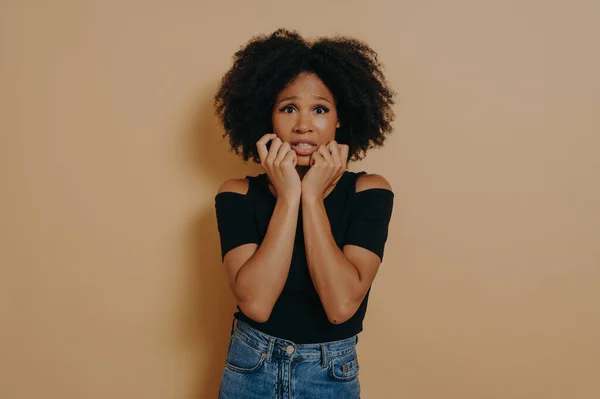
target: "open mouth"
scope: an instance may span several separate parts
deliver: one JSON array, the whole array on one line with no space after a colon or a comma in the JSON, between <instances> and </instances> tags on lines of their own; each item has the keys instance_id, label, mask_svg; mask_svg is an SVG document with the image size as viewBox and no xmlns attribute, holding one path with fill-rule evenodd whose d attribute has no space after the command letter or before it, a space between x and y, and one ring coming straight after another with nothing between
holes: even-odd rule
<instances>
[{"instance_id":1,"label":"open mouth","mask_svg":"<svg viewBox=\"0 0 600 399\"><path fill-rule=\"evenodd\" d=\"M296 143L298 144L293 144L291 145L291 149L295 151L298 156L310 156L317 148L317 146L309 143Z\"/></svg>"}]
</instances>

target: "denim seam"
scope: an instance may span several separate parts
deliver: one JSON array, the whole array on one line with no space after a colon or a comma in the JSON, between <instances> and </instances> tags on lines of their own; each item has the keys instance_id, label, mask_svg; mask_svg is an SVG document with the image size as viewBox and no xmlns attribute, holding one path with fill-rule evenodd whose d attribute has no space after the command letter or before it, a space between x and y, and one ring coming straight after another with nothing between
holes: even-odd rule
<instances>
[{"instance_id":1,"label":"denim seam","mask_svg":"<svg viewBox=\"0 0 600 399\"><path fill-rule=\"evenodd\" d=\"M345 354L351 353L357 349L354 346L352 347L340 350L334 351L328 351L328 353L329 357L340 356L347 355Z\"/></svg>"},{"instance_id":2,"label":"denim seam","mask_svg":"<svg viewBox=\"0 0 600 399\"><path fill-rule=\"evenodd\" d=\"M272 359L272 357L274 346L275 339L270 337L269 342L267 349L266 359L265 359L267 363L270 363Z\"/></svg>"},{"instance_id":3,"label":"denim seam","mask_svg":"<svg viewBox=\"0 0 600 399\"><path fill-rule=\"evenodd\" d=\"M246 369L247 368L241 368L234 365L226 361L226 367L232 371L244 374L250 374L255 372L262 367L263 364L266 357L262 356L261 357L258 363L254 367Z\"/></svg>"},{"instance_id":4,"label":"denim seam","mask_svg":"<svg viewBox=\"0 0 600 399\"><path fill-rule=\"evenodd\" d=\"M262 353L265 349L260 347L255 341L248 337L244 334L240 334L237 330L234 334L234 335L239 338L251 347Z\"/></svg>"}]
</instances>

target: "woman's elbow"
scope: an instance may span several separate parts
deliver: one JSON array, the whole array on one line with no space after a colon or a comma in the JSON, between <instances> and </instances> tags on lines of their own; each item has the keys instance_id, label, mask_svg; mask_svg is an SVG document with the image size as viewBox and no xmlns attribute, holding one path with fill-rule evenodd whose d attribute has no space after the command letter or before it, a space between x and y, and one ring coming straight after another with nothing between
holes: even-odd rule
<instances>
[{"instance_id":1,"label":"woman's elbow","mask_svg":"<svg viewBox=\"0 0 600 399\"><path fill-rule=\"evenodd\" d=\"M328 319L331 324L341 324L349 320L356 312L357 308L346 306L340 306L335 309L326 310L326 314Z\"/></svg>"},{"instance_id":2,"label":"woman's elbow","mask_svg":"<svg viewBox=\"0 0 600 399\"><path fill-rule=\"evenodd\" d=\"M239 304L240 309L244 315L253 320L259 323L263 323L269 320L272 311L272 307L264 304L260 304L256 302L244 302Z\"/></svg>"}]
</instances>

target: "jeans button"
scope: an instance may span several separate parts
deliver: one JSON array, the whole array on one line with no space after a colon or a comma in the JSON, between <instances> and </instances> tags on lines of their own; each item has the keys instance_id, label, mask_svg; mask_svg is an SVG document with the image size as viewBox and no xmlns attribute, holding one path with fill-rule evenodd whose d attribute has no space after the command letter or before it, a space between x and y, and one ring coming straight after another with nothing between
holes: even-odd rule
<instances>
[{"instance_id":1,"label":"jeans button","mask_svg":"<svg viewBox=\"0 0 600 399\"><path fill-rule=\"evenodd\" d=\"M289 345L288 347L287 345L286 352L289 354L287 355L291 355L295 352L295 348L293 346Z\"/></svg>"}]
</instances>

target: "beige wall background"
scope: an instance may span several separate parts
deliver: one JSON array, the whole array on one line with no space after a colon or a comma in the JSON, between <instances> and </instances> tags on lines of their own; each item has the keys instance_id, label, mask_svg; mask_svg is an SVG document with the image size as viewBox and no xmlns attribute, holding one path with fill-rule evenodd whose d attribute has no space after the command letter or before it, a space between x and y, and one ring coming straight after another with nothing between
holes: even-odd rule
<instances>
[{"instance_id":1,"label":"beige wall background","mask_svg":"<svg viewBox=\"0 0 600 399\"><path fill-rule=\"evenodd\" d=\"M600 3L592 0L451 1L388 1L218 2L174 0L74 1L0 0L0 397L4 399L57 398L216 398L234 305L220 262L213 197L222 180L261 172L256 166L247 166L228 151L212 109L212 97L233 53L253 35L288 26L309 37L339 33L363 38L377 50L398 95L396 130L385 147L351 168L384 174L395 189L396 201L385 261L374 284L359 351L364 399L395 398L541 398L590 399L600 397L600 49Z\"/></svg>"}]
</instances>

